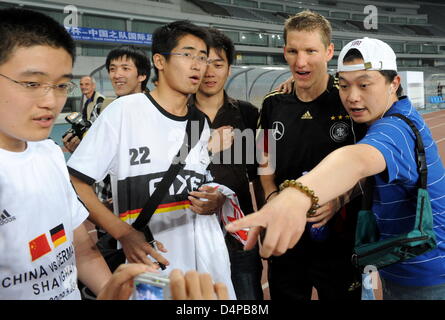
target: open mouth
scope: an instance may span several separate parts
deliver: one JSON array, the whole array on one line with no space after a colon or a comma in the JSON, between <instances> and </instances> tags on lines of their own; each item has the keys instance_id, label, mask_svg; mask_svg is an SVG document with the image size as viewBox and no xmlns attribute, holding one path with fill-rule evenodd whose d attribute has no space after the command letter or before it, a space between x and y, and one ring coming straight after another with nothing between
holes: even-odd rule
<instances>
[{"instance_id":1,"label":"open mouth","mask_svg":"<svg viewBox=\"0 0 445 320\"><path fill-rule=\"evenodd\" d=\"M351 116L358 117L364 115L364 112L368 109L364 108L349 108L349 113Z\"/></svg>"},{"instance_id":2,"label":"open mouth","mask_svg":"<svg viewBox=\"0 0 445 320\"><path fill-rule=\"evenodd\" d=\"M193 84L196 84L200 82L200 77L198 76L191 76L190 79L191 79Z\"/></svg>"},{"instance_id":3,"label":"open mouth","mask_svg":"<svg viewBox=\"0 0 445 320\"><path fill-rule=\"evenodd\" d=\"M296 77L299 78L308 78L310 76L311 72L309 71L296 71L295 74L296 72Z\"/></svg>"},{"instance_id":4,"label":"open mouth","mask_svg":"<svg viewBox=\"0 0 445 320\"><path fill-rule=\"evenodd\" d=\"M211 87L215 86L216 84L216 82L214 81L208 81L204 82L205 85Z\"/></svg>"},{"instance_id":5,"label":"open mouth","mask_svg":"<svg viewBox=\"0 0 445 320\"><path fill-rule=\"evenodd\" d=\"M46 128L51 126L53 122L54 118L54 116L50 115L46 115L44 116L33 118L33 122L34 121L42 127Z\"/></svg>"}]
</instances>

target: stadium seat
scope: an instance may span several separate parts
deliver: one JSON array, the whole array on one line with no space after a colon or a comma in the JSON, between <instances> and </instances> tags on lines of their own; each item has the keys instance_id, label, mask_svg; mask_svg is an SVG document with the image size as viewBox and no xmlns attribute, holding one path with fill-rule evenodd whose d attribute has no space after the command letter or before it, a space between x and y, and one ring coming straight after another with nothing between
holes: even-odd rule
<instances>
[{"instance_id":1,"label":"stadium seat","mask_svg":"<svg viewBox=\"0 0 445 320\"><path fill-rule=\"evenodd\" d=\"M439 96L430 96L429 99L430 103L434 104L445 103L445 99L443 97Z\"/></svg>"}]
</instances>

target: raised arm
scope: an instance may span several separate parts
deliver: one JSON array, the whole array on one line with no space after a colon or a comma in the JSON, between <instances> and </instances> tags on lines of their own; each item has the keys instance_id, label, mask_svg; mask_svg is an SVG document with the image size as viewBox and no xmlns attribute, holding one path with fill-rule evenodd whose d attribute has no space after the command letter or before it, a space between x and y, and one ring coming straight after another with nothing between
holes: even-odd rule
<instances>
[{"instance_id":1,"label":"raised arm","mask_svg":"<svg viewBox=\"0 0 445 320\"><path fill-rule=\"evenodd\" d=\"M298 242L304 230L306 222L306 214L311 206L311 198L296 188L289 187L285 189L276 197L257 212L226 226L227 230L233 232L245 228L252 227L247 244L246 249L252 248L256 242L260 227L266 228L266 233L261 250L261 255L266 258L272 255L281 255ZM362 144L347 146L336 150L330 154L311 171L297 180L305 186L312 190L319 199L319 204L323 204L345 193L354 187L360 179L380 173L386 169L386 162L380 151L370 145Z\"/></svg>"}]
</instances>

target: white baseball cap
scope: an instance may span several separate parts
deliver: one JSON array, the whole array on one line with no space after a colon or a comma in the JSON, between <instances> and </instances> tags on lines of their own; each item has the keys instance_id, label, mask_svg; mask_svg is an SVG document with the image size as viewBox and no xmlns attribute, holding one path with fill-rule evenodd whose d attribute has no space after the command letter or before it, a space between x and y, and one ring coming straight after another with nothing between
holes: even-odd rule
<instances>
[{"instance_id":1,"label":"white baseball cap","mask_svg":"<svg viewBox=\"0 0 445 320\"><path fill-rule=\"evenodd\" d=\"M338 58L338 72L344 72L362 70L390 70L397 71L396 56L391 47L386 43L380 40L372 38L364 37L365 38L353 40L343 47ZM357 49L363 57L364 63L353 65L344 65L343 62L345 55L352 49Z\"/></svg>"}]
</instances>

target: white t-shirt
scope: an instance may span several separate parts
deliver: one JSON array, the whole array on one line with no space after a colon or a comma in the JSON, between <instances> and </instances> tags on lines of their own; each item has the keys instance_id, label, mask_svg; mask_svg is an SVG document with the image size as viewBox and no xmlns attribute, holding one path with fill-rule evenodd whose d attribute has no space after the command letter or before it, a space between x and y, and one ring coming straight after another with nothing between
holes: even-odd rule
<instances>
[{"instance_id":1,"label":"white t-shirt","mask_svg":"<svg viewBox=\"0 0 445 320\"><path fill-rule=\"evenodd\" d=\"M122 220L130 224L134 222L145 203L163 177L182 144L188 116L180 117L168 113L150 96L141 93L121 97L110 104L96 120L68 162L69 172L90 184L101 180L109 173L111 177L114 211ZM169 194L164 197L151 219L149 226L156 240L161 241L169 252L162 255L170 262L169 270L179 268L185 271L196 268L195 213L189 209L188 193L209 181L211 177L206 168L210 161L207 150L207 143L211 132L206 121L205 126L200 139L186 159L186 165L179 173L169 190Z\"/></svg>"},{"instance_id":2,"label":"white t-shirt","mask_svg":"<svg viewBox=\"0 0 445 320\"><path fill-rule=\"evenodd\" d=\"M0 299L81 299L77 284L77 273L73 240L73 232L88 217L88 212L78 198L70 182L63 154L58 146L51 139L39 142L28 142L26 151L17 153L0 149Z\"/></svg>"}]
</instances>

